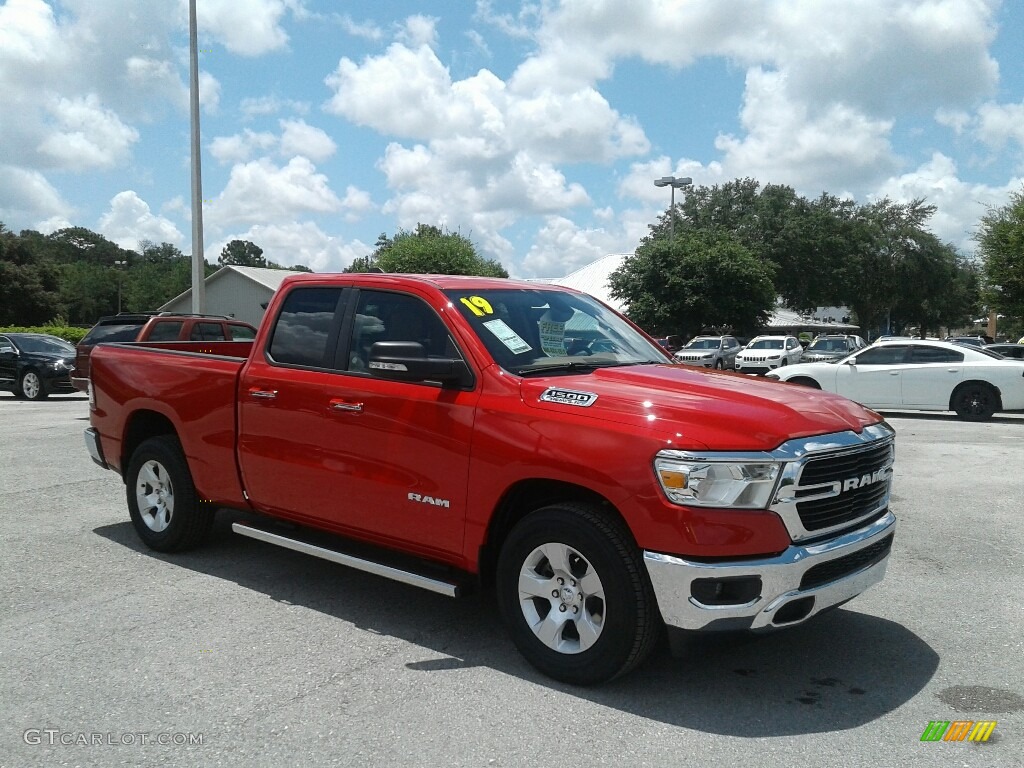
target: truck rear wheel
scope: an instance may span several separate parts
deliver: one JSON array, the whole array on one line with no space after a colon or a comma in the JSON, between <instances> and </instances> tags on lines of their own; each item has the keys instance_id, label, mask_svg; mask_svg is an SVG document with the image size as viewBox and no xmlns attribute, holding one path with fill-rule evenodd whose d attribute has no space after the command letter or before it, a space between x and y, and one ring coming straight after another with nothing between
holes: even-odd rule
<instances>
[{"instance_id":1,"label":"truck rear wheel","mask_svg":"<svg viewBox=\"0 0 1024 768\"><path fill-rule=\"evenodd\" d=\"M214 516L214 509L204 509L198 497L181 445L175 437L165 435L148 439L139 445L131 457L126 477L127 499L131 520L142 541L152 549L163 552L179 551L199 545L208 536Z\"/></svg>"},{"instance_id":2,"label":"truck rear wheel","mask_svg":"<svg viewBox=\"0 0 1024 768\"><path fill-rule=\"evenodd\" d=\"M621 524L600 514L592 505L567 502L544 508L527 516L514 527L500 552L496 582L499 606L514 643L528 661L546 675L567 683L587 685L603 682L631 670L645 659L656 642L660 622L656 601L635 543Z\"/></svg>"}]
</instances>

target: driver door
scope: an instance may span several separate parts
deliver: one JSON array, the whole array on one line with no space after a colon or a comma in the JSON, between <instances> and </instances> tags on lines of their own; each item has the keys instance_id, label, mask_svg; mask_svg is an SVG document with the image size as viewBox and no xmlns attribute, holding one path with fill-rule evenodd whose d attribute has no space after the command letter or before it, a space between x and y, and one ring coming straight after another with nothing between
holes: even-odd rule
<instances>
[{"instance_id":1,"label":"driver door","mask_svg":"<svg viewBox=\"0 0 1024 768\"><path fill-rule=\"evenodd\" d=\"M868 407L898 407L902 404L901 377L906 365L905 361L908 350L907 345L887 345L869 348L848 362L839 365L836 380L836 392Z\"/></svg>"}]
</instances>

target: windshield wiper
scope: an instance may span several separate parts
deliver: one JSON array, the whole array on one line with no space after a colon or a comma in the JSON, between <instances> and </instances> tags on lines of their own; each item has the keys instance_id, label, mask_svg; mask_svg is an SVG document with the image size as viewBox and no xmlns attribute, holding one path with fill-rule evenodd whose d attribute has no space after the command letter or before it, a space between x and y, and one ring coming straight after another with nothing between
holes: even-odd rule
<instances>
[{"instance_id":1,"label":"windshield wiper","mask_svg":"<svg viewBox=\"0 0 1024 768\"><path fill-rule=\"evenodd\" d=\"M615 361L571 362L553 365L538 365L521 368L516 372L521 376L529 376L533 374L562 373L588 373L599 368L622 367L639 365L654 364L668 361L658 361L646 360L642 361L619 362Z\"/></svg>"}]
</instances>

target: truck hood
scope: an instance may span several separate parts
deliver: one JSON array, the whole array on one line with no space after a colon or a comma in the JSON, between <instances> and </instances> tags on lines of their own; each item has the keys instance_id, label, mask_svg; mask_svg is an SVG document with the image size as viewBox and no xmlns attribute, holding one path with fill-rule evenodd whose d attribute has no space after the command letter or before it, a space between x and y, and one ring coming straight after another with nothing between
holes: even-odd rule
<instances>
[{"instance_id":1,"label":"truck hood","mask_svg":"<svg viewBox=\"0 0 1024 768\"><path fill-rule=\"evenodd\" d=\"M598 369L591 373L528 378L521 381L521 396L529 407L631 425L680 449L747 450L771 450L789 439L850 430L860 432L865 426L882 421L882 416L841 396L805 387L732 373L710 371L678 365L659 364Z\"/></svg>"}]
</instances>

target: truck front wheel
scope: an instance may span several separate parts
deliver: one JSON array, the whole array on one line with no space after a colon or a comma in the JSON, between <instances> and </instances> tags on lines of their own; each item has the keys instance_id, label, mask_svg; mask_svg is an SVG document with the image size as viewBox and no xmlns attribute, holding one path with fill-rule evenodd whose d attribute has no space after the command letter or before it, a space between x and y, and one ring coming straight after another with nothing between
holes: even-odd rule
<instances>
[{"instance_id":1,"label":"truck front wheel","mask_svg":"<svg viewBox=\"0 0 1024 768\"><path fill-rule=\"evenodd\" d=\"M206 538L210 530L215 509L205 509L199 500L186 460L179 442L174 436L152 437L141 443L132 455L126 477L127 499L131 520L142 541L152 549L163 552L179 551L196 546Z\"/></svg>"},{"instance_id":2,"label":"truck front wheel","mask_svg":"<svg viewBox=\"0 0 1024 768\"><path fill-rule=\"evenodd\" d=\"M567 503L546 507L527 516L512 529L499 555L496 583L499 606L514 643L527 660L546 675L578 686L600 683L627 672L642 662L654 646L660 623L653 592L632 538L619 522L603 515L589 504Z\"/></svg>"}]
</instances>

